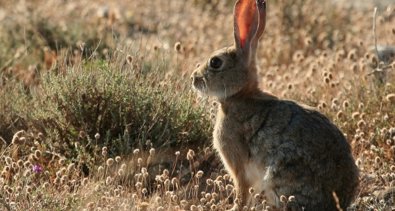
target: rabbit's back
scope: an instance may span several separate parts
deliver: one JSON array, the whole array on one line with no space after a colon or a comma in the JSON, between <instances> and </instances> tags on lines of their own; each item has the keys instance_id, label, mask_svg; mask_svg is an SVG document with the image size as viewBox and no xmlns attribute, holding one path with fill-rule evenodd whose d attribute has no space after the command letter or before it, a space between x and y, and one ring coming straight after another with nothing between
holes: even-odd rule
<instances>
[{"instance_id":1,"label":"rabbit's back","mask_svg":"<svg viewBox=\"0 0 395 211\"><path fill-rule=\"evenodd\" d=\"M299 203L306 206L307 210L335 210L335 205L332 193L335 192L340 201L340 206L344 208L350 204L358 185L358 171L353 159L349 145L340 130L323 115L316 111L305 108L291 101L274 100L259 102L260 111L250 119L250 123L245 123L253 127L249 131L254 131L249 139L249 144L250 157L255 163L265 167L265 185L270 184L268 190L275 192L278 196L283 195L289 196L294 195Z\"/></svg>"}]
</instances>

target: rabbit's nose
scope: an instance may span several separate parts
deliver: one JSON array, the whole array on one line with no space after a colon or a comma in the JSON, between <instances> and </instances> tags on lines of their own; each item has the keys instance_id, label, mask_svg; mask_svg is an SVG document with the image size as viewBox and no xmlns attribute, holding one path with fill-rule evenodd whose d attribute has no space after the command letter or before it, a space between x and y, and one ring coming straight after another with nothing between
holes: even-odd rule
<instances>
[{"instance_id":1,"label":"rabbit's nose","mask_svg":"<svg viewBox=\"0 0 395 211\"><path fill-rule=\"evenodd\" d=\"M193 82L197 76L198 78L198 75L196 71L194 71L191 75L191 77L190 77Z\"/></svg>"}]
</instances>

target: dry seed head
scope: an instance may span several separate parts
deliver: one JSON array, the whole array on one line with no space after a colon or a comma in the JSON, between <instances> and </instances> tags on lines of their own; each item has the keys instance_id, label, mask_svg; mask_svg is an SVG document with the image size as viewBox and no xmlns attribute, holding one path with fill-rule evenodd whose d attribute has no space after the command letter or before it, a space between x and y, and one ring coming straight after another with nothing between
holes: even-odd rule
<instances>
[{"instance_id":1,"label":"dry seed head","mask_svg":"<svg viewBox=\"0 0 395 211\"><path fill-rule=\"evenodd\" d=\"M155 154L155 149L153 148L152 147L149 151L150 156L154 156Z\"/></svg>"},{"instance_id":2,"label":"dry seed head","mask_svg":"<svg viewBox=\"0 0 395 211\"><path fill-rule=\"evenodd\" d=\"M9 187L6 189L7 194L9 194L9 195L13 193L13 189Z\"/></svg>"},{"instance_id":3,"label":"dry seed head","mask_svg":"<svg viewBox=\"0 0 395 211\"><path fill-rule=\"evenodd\" d=\"M159 196L158 195L155 199L156 204L161 204L162 200L163 199Z\"/></svg>"},{"instance_id":4,"label":"dry seed head","mask_svg":"<svg viewBox=\"0 0 395 211\"><path fill-rule=\"evenodd\" d=\"M361 110L364 108L364 104L361 102L360 104L359 102L358 109Z\"/></svg>"},{"instance_id":5,"label":"dry seed head","mask_svg":"<svg viewBox=\"0 0 395 211\"><path fill-rule=\"evenodd\" d=\"M181 199L180 204L183 208L186 208L187 204L188 206L188 201L186 200L182 200Z\"/></svg>"},{"instance_id":6,"label":"dry seed head","mask_svg":"<svg viewBox=\"0 0 395 211\"><path fill-rule=\"evenodd\" d=\"M177 178L175 177L173 177L171 181L172 185L174 186L178 184L179 182Z\"/></svg>"},{"instance_id":7,"label":"dry seed head","mask_svg":"<svg viewBox=\"0 0 395 211\"><path fill-rule=\"evenodd\" d=\"M195 155L195 152L191 149L189 149L187 155L187 160L192 160Z\"/></svg>"},{"instance_id":8,"label":"dry seed head","mask_svg":"<svg viewBox=\"0 0 395 211\"><path fill-rule=\"evenodd\" d=\"M95 207L95 203L93 202L89 202L87 205L88 210L94 210Z\"/></svg>"},{"instance_id":9,"label":"dry seed head","mask_svg":"<svg viewBox=\"0 0 395 211\"><path fill-rule=\"evenodd\" d=\"M222 185L222 183L218 185L219 191L223 192L224 190L225 192L225 187L226 186Z\"/></svg>"},{"instance_id":10,"label":"dry seed head","mask_svg":"<svg viewBox=\"0 0 395 211\"><path fill-rule=\"evenodd\" d=\"M63 158L61 158L58 162L59 165L64 165L66 160Z\"/></svg>"},{"instance_id":11,"label":"dry seed head","mask_svg":"<svg viewBox=\"0 0 395 211\"><path fill-rule=\"evenodd\" d=\"M74 169L75 165L74 163L70 163L67 168L67 172L70 172Z\"/></svg>"},{"instance_id":12,"label":"dry seed head","mask_svg":"<svg viewBox=\"0 0 395 211\"><path fill-rule=\"evenodd\" d=\"M106 179L106 182L105 180L106 185L110 185L111 184L113 180L112 177L108 176Z\"/></svg>"},{"instance_id":13,"label":"dry seed head","mask_svg":"<svg viewBox=\"0 0 395 211\"><path fill-rule=\"evenodd\" d=\"M22 191L23 189L21 186L17 186L16 188L16 192L18 192L18 193Z\"/></svg>"},{"instance_id":14,"label":"dry seed head","mask_svg":"<svg viewBox=\"0 0 395 211\"><path fill-rule=\"evenodd\" d=\"M86 133L84 131L80 131L79 133L79 137L83 139L84 138L86 137Z\"/></svg>"},{"instance_id":15,"label":"dry seed head","mask_svg":"<svg viewBox=\"0 0 395 211\"><path fill-rule=\"evenodd\" d=\"M136 155L141 151L139 149L135 149L134 151L133 149L133 154Z\"/></svg>"},{"instance_id":16,"label":"dry seed head","mask_svg":"<svg viewBox=\"0 0 395 211\"><path fill-rule=\"evenodd\" d=\"M228 174L224 174L223 177L224 180L226 181L230 180L230 175Z\"/></svg>"},{"instance_id":17,"label":"dry seed head","mask_svg":"<svg viewBox=\"0 0 395 211\"><path fill-rule=\"evenodd\" d=\"M312 40L311 37L306 37L304 41L305 45L310 46L312 44Z\"/></svg>"},{"instance_id":18,"label":"dry seed head","mask_svg":"<svg viewBox=\"0 0 395 211\"><path fill-rule=\"evenodd\" d=\"M360 122L359 120L357 124L358 128L362 129L366 124L367 123L363 120L360 120Z\"/></svg>"},{"instance_id":19,"label":"dry seed head","mask_svg":"<svg viewBox=\"0 0 395 211\"><path fill-rule=\"evenodd\" d=\"M291 202L295 202L296 200L295 196L291 195L290 197L289 195L288 201Z\"/></svg>"},{"instance_id":20,"label":"dry seed head","mask_svg":"<svg viewBox=\"0 0 395 211\"><path fill-rule=\"evenodd\" d=\"M386 142L387 145L390 146L392 145L392 140L391 139L387 139Z\"/></svg>"},{"instance_id":21,"label":"dry seed head","mask_svg":"<svg viewBox=\"0 0 395 211\"><path fill-rule=\"evenodd\" d=\"M16 132L13 137L12 142L12 144L22 144L23 142L21 140L22 136L26 133L24 130L19 130L21 131Z\"/></svg>"},{"instance_id":22,"label":"dry seed head","mask_svg":"<svg viewBox=\"0 0 395 211\"><path fill-rule=\"evenodd\" d=\"M10 187L8 185L4 185L3 188L5 190L9 189Z\"/></svg>"},{"instance_id":23,"label":"dry seed head","mask_svg":"<svg viewBox=\"0 0 395 211\"><path fill-rule=\"evenodd\" d=\"M119 167L124 170L126 169L126 164L124 163Z\"/></svg>"},{"instance_id":24,"label":"dry seed head","mask_svg":"<svg viewBox=\"0 0 395 211\"><path fill-rule=\"evenodd\" d=\"M135 189L139 189L138 190L142 188L142 183L140 182L136 182L135 187L137 188Z\"/></svg>"},{"instance_id":25,"label":"dry seed head","mask_svg":"<svg viewBox=\"0 0 395 211\"><path fill-rule=\"evenodd\" d=\"M109 158L108 160L107 158L106 165L110 167L111 166L114 164L114 159L113 158Z\"/></svg>"},{"instance_id":26,"label":"dry seed head","mask_svg":"<svg viewBox=\"0 0 395 211\"><path fill-rule=\"evenodd\" d=\"M138 165L142 165L143 161L143 159L142 158L138 158L137 161Z\"/></svg>"},{"instance_id":27,"label":"dry seed head","mask_svg":"<svg viewBox=\"0 0 395 211\"><path fill-rule=\"evenodd\" d=\"M176 151L175 154L177 157L180 155L180 151Z\"/></svg>"},{"instance_id":28,"label":"dry seed head","mask_svg":"<svg viewBox=\"0 0 395 211\"><path fill-rule=\"evenodd\" d=\"M37 135L38 139L42 140L44 138L44 134L41 132L40 131Z\"/></svg>"},{"instance_id":29,"label":"dry seed head","mask_svg":"<svg viewBox=\"0 0 395 211\"><path fill-rule=\"evenodd\" d=\"M147 170L148 169L144 167L142 168L141 169L141 173L143 174L148 173Z\"/></svg>"},{"instance_id":30,"label":"dry seed head","mask_svg":"<svg viewBox=\"0 0 395 211\"><path fill-rule=\"evenodd\" d=\"M252 195L254 192L254 188L250 187L249 189L249 193Z\"/></svg>"},{"instance_id":31,"label":"dry seed head","mask_svg":"<svg viewBox=\"0 0 395 211\"><path fill-rule=\"evenodd\" d=\"M280 200L282 203L286 203L287 201L287 197L283 195L280 196Z\"/></svg>"},{"instance_id":32,"label":"dry seed head","mask_svg":"<svg viewBox=\"0 0 395 211\"><path fill-rule=\"evenodd\" d=\"M381 158L378 156L374 158L376 159L374 160L375 162L375 164L381 164Z\"/></svg>"},{"instance_id":33,"label":"dry seed head","mask_svg":"<svg viewBox=\"0 0 395 211\"><path fill-rule=\"evenodd\" d=\"M206 193L205 191L201 191L200 193L201 197L204 197Z\"/></svg>"},{"instance_id":34,"label":"dry seed head","mask_svg":"<svg viewBox=\"0 0 395 211\"><path fill-rule=\"evenodd\" d=\"M28 185L27 187L26 185L26 193L30 194L32 191L32 187Z\"/></svg>"},{"instance_id":35,"label":"dry seed head","mask_svg":"<svg viewBox=\"0 0 395 211\"><path fill-rule=\"evenodd\" d=\"M120 176L124 175L125 171L123 168L120 168L118 171L118 175Z\"/></svg>"},{"instance_id":36,"label":"dry seed head","mask_svg":"<svg viewBox=\"0 0 395 211\"><path fill-rule=\"evenodd\" d=\"M293 88L293 83L292 85L291 83L287 85L288 90L292 90Z\"/></svg>"},{"instance_id":37,"label":"dry seed head","mask_svg":"<svg viewBox=\"0 0 395 211\"><path fill-rule=\"evenodd\" d=\"M199 211L198 207L195 205L191 205L190 208L191 211Z\"/></svg>"},{"instance_id":38,"label":"dry seed head","mask_svg":"<svg viewBox=\"0 0 395 211\"><path fill-rule=\"evenodd\" d=\"M104 167L103 166L99 166L98 169L99 174L100 173L104 171Z\"/></svg>"},{"instance_id":39,"label":"dry seed head","mask_svg":"<svg viewBox=\"0 0 395 211\"><path fill-rule=\"evenodd\" d=\"M169 187L171 183L172 182L168 179L167 178L164 182L164 185L167 187Z\"/></svg>"},{"instance_id":40,"label":"dry seed head","mask_svg":"<svg viewBox=\"0 0 395 211\"><path fill-rule=\"evenodd\" d=\"M173 202L177 202L178 200L178 196L174 194L174 195L171 196L171 198ZM177 210L179 210L178 208Z\"/></svg>"},{"instance_id":41,"label":"dry seed head","mask_svg":"<svg viewBox=\"0 0 395 211\"><path fill-rule=\"evenodd\" d=\"M18 160L17 163L18 167L21 168L24 166L23 160Z\"/></svg>"},{"instance_id":42,"label":"dry seed head","mask_svg":"<svg viewBox=\"0 0 395 211\"><path fill-rule=\"evenodd\" d=\"M60 183L63 184L67 183L68 179L68 176L67 175L63 175L60 180Z\"/></svg>"},{"instance_id":43,"label":"dry seed head","mask_svg":"<svg viewBox=\"0 0 395 211\"><path fill-rule=\"evenodd\" d=\"M103 157L106 157L108 153L107 148L107 147L104 148L103 146L102 152L103 153L101 153ZM103 150L104 149L106 150Z\"/></svg>"},{"instance_id":44,"label":"dry seed head","mask_svg":"<svg viewBox=\"0 0 395 211\"><path fill-rule=\"evenodd\" d=\"M391 93L389 94L385 97L387 102L394 103L395 103L395 93Z\"/></svg>"},{"instance_id":45,"label":"dry seed head","mask_svg":"<svg viewBox=\"0 0 395 211\"><path fill-rule=\"evenodd\" d=\"M89 180L88 178L84 178L82 181L82 185L84 185L84 186L88 184Z\"/></svg>"},{"instance_id":46,"label":"dry seed head","mask_svg":"<svg viewBox=\"0 0 395 211\"><path fill-rule=\"evenodd\" d=\"M349 107L349 103L346 99L343 103L343 108L345 109Z\"/></svg>"},{"instance_id":47,"label":"dry seed head","mask_svg":"<svg viewBox=\"0 0 395 211\"><path fill-rule=\"evenodd\" d=\"M24 164L23 164L25 168L30 168L31 164L31 162L29 161L25 161Z\"/></svg>"},{"instance_id":48,"label":"dry seed head","mask_svg":"<svg viewBox=\"0 0 395 211\"><path fill-rule=\"evenodd\" d=\"M65 167L63 167L57 172L60 172L61 175L65 174L67 170Z\"/></svg>"},{"instance_id":49,"label":"dry seed head","mask_svg":"<svg viewBox=\"0 0 395 211\"><path fill-rule=\"evenodd\" d=\"M338 119L342 119L344 117L344 113L340 110L341 111L338 111L337 115L336 115Z\"/></svg>"},{"instance_id":50,"label":"dry seed head","mask_svg":"<svg viewBox=\"0 0 395 211\"><path fill-rule=\"evenodd\" d=\"M155 181L159 183L163 182L162 176L158 175L155 176Z\"/></svg>"},{"instance_id":51,"label":"dry seed head","mask_svg":"<svg viewBox=\"0 0 395 211\"><path fill-rule=\"evenodd\" d=\"M172 191L166 191L165 194L166 197L171 197L173 195Z\"/></svg>"},{"instance_id":52,"label":"dry seed head","mask_svg":"<svg viewBox=\"0 0 395 211\"><path fill-rule=\"evenodd\" d=\"M353 63L350 68L355 74L358 70L358 64L357 63Z\"/></svg>"},{"instance_id":53,"label":"dry seed head","mask_svg":"<svg viewBox=\"0 0 395 211\"><path fill-rule=\"evenodd\" d=\"M176 52L180 52L182 48L182 46L180 42L176 42L174 46L174 48Z\"/></svg>"},{"instance_id":54,"label":"dry seed head","mask_svg":"<svg viewBox=\"0 0 395 211\"><path fill-rule=\"evenodd\" d=\"M331 83L329 82L331 81L329 77L324 77L324 82L327 84Z\"/></svg>"},{"instance_id":55,"label":"dry seed head","mask_svg":"<svg viewBox=\"0 0 395 211\"><path fill-rule=\"evenodd\" d=\"M100 134L98 133L96 133L94 137L97 141L98 140L100 139Z\"/></svg>"},{"instance_id":56,"label":"dry seed head","mask_svg":"<svg viewBox=\"0 0 395 211\"><path fill-rule=\"evenodd\" d=\"M12 158L7 156L5 159L7 165L12 165L13 161L12 162Z\"/></svg>"},{"instance_id":57,"label":"dry seed head","mask_svg":"<svg viewBox=\"0 0 395 211\"><path fill-rule=\"evenodd\" d=\"M142 192L145 196L148 192L146 188L143 188L141 192Z\"/></svg>"},{"instance_id":58,"label":"dry seed head","mask_svg":"<svg viewBox=\"0 0 395 211\"><path fill-rule=\"evenodd\" d=\"M142 176L142 174L140 173L136 173L134 176L136 180L140 180Z\"/></svg>"},{"instance_id":59,"label":"dry seed head","mask_svg":"<svg viewBox=\"0 0 395 211\"><path fill-rule=\"evenodd\" d=\"M56 177L60 177L59 178L62 176L62 172L60 170L56 172Z\"/></svg>"},{"instance_id":60,"label":"dry seed head","mask_svg":"<svg viewBox=\"0 0 395 211\"><path fill-rule=\"evenodd\" d=\"M197 178L201 178L203 176L204 172L200 170L199 170L196 175Z\"/></svg>"},{"instance_id":61,"label":"dry seed head","mask_svg":"<svg viewBox=\"0 0 395 211\"><path fill-rule=\"evenodd\" d=\"M49 185L49 182L44 182L43 185L44 190L45 189L49 187L50 183Z\"/></svg>"},{"instance_id":62,"label":"dry seed head","mask_svg":"<svg viewBox=\"0 0 395 211\"><path fill-rule=\"evenodd\" d=\"M169 170L168 169L164 169L163 171L163 175L167 177L168 177L169 173Z\"/></svg>"},{"instance_id":63,"label":"dry seed head","mask_svg":"<svg viewBox=\"0 0 395 211\"><path fill-rule=\"evenodd\" d=\"M234 186L230 184L227 184L225 188L226 188L227 192L228 190L229 192L234 190Z\"/></svg>"},{"instance_id":64,"label":"dry seed head","mask_svg":"<svg viewBox=\"0 0 395 211\"><path fill-rule=\"evenodd\" d=\"M353 117L351 118L355 120L359 118L360 114L359 112L353 112L351 116Z\"/></svg>"}]
</instances>

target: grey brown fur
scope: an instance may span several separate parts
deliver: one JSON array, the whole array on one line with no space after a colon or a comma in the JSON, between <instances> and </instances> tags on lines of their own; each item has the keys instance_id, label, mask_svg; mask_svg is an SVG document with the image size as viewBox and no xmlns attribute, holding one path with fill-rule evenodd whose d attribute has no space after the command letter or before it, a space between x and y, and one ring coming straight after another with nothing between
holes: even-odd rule
<instances>
[{"instance_id":1,"label":"grey brown fur","mask_svg":"<svg viewBox=\"0 0 395 211\"><path fill-rule=\"evenodd\" d=\"M266 3L262 0L238 0L235 6L235 45L215 52L205 64L197 68L192 75L194 89L203 94L215 97L220 102L214 132L213 146L219 154L227 170L233 179L241 205L248 205L251 200L248 188L253 188L256 193L262 193L270 205L275 208L280 208L280 195L295 196L299 208L308 211L323 210L337 210L333 195L333 191L339 199L339 205L345 210L351 203L356 193L358 185L358 171L351 153L350 147L341 131L323 115L313 109L303 106L291 101L283 100L259 90L258 86L255 53L258 44L258 40L264 29ZM248 35L239 30L242 24L250 26ZM260 19L252 23L243 21L250 20L249 14ZM251 9L246 13L241 13L239 8L247 8ZM261 7L251 7L252 3L261 4Z\"/></svg>"}]
</instances>

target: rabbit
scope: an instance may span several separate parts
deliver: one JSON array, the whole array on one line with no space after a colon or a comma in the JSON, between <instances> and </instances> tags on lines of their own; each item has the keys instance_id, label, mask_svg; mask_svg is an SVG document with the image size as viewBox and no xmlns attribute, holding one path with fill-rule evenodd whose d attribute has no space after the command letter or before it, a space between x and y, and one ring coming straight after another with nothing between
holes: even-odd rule
<instances>
[{"instance_id":1,"label":"rabbit","mask_svg":"<svg viewBox=\"0 0 395 211\"><path fill-rule=\"evenodd\" d=\"M193 89L202 95L213 97L219 103L213 135L213 146L218 153L235 186L237 199L234 208L252 205L251 188L265 197L268 205L275 209L280 209L283 205L280 200L281 196L294 196L299 210L314 211L337 210L338 205L344 210L348 207L355 197L359 184L359 172L351 152L350 146L341 131L325 116L312 108L288 100L284 100L262 91L258 87L256 56L258 41L263 33L266 23L266 0L238 0L234 7L234 35L235 41L233 46L224 48L213 53L206 62L197 67L191 75Z\"/></svg>"}]
</instances>

